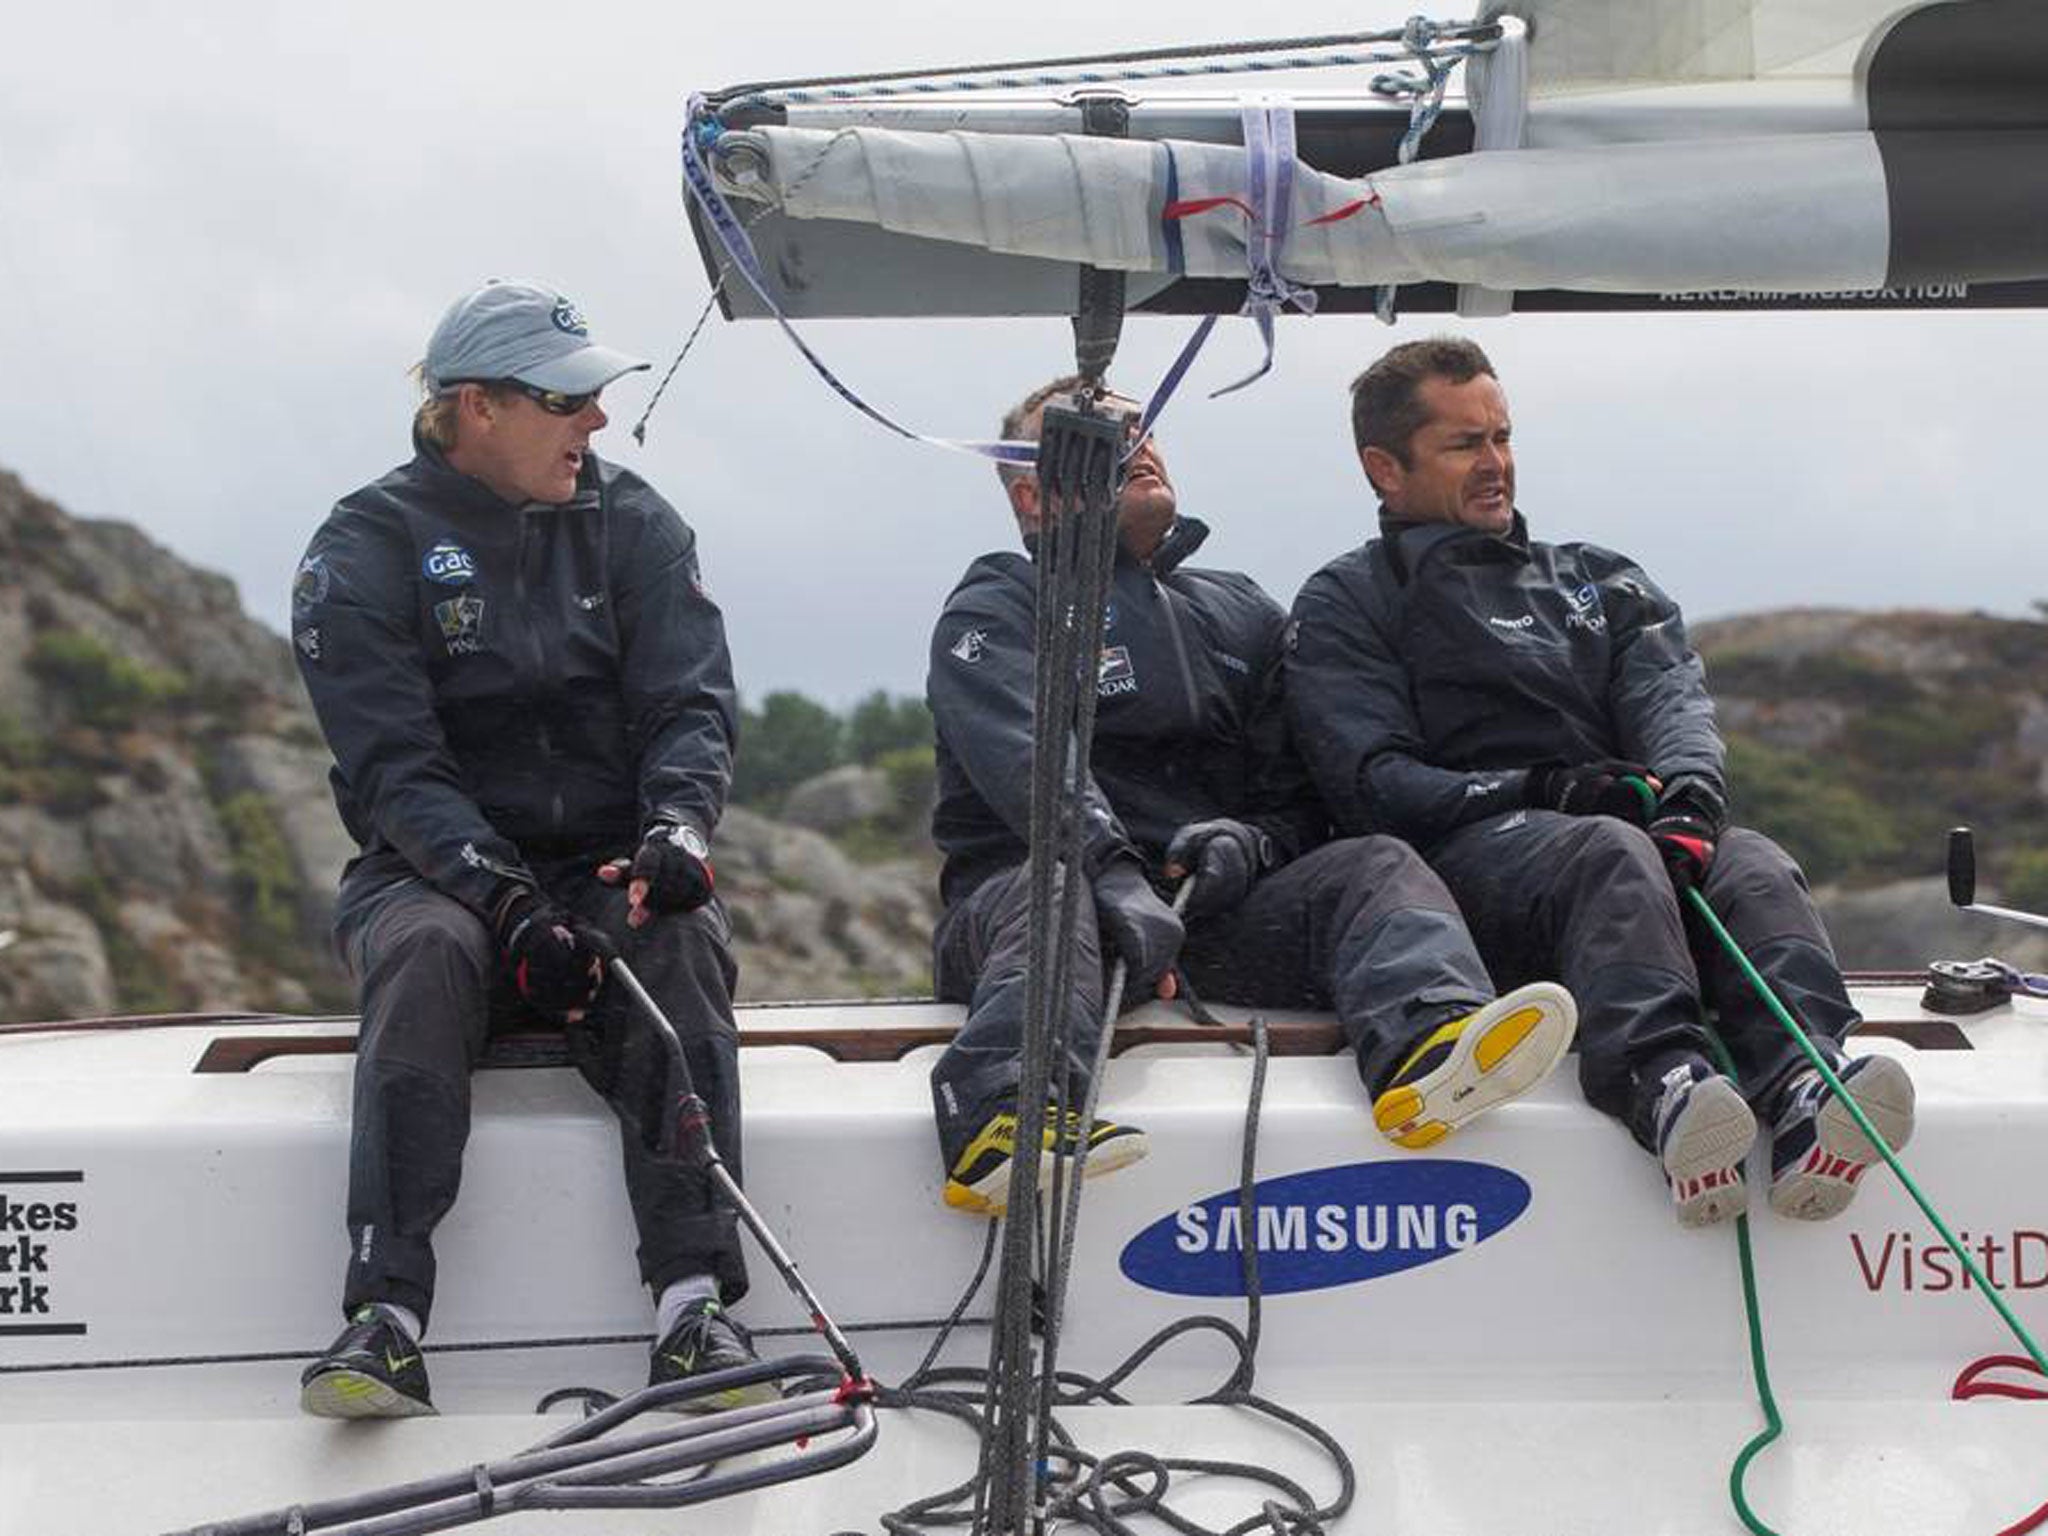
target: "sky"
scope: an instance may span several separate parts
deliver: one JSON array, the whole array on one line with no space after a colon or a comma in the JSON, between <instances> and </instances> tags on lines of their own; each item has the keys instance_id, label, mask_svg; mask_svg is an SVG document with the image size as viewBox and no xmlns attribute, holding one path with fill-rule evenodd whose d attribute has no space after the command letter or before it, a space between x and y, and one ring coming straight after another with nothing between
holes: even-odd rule
<instances>
[{"instance_id":1,"label":"sky","mask_svg":"<svg viewBox=\"0 0 2048 1536\"><path fill-rule=\"evenodd\" d=\"M968 561L1015 538L995 477L982 463L893 439L833 398L770 325L712 320L636 447L627 432L710 291L683 218L676 143L687 93L742 80L1253 36L1246 11L1207 0L859 7L790 0L770 13L641 4L365 0L322 7L235 0L17 7L0 63L0 465L77 515L131 521L187 561L233 577L250 612L281 631L292 566L333 500L408 456L412 365L447 303L489 276L537 278L573 296L601 341L658 361L606 394L614 420L596 449L647 476L697 529L707 583L724 607L743 692L795 688L832 703L921 688L930 621ZM1525 316L1469 323L1498 366L1515 416L1521 505L1539 536L1589 538L1639 559L1696 619L1792 605L1965 608L2026 615L2047 595L2035 434L2048 416L2048 315L2016 314ZM1369 536L1373 510L1348 441L1346 382L1388 343L1448 328L1443 317L1284 319L1274 376L1222 401L1204 396L1257 358L1249 324L1226 324L1159 428L1184 509L1215 529L1202 562L1248 570L1284 603L1318 565ZM938 436L987 437L1010 401L1072 363L1062 320L817 322L811 339L849 383L900 420ZM1112 378L1128 393L1146 394L1186 334L1186 319L1133 319ZM1398 22L1407 6L1301 0L1285 16L1290 33Z\"/></svg>"}]
</instances>

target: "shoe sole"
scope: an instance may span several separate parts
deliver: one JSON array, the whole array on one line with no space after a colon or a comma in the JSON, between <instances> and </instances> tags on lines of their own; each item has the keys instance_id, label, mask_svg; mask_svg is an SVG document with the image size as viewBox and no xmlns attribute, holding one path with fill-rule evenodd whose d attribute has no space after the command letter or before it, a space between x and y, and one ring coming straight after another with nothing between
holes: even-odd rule
<instances>
[{"instance_id":1,"label":"shoe sole","mask_svg":"<svg viewBox=\"0 0 2048 1536\"><path fill-rule=\"evenodd\" d=\"M1372 1107L1376 1127L1397 1145L1413 1150L1426 1149L1481 1113L1521 1095L1544 1080L1568 1050L1576 1028L1576 1008L1568 992L1554 983L1528 984L1486 1005L1459 1034L1446 1061L1424 1077L1381 1094Z\"/></svg>"},{"instance_id":2,"label":"shoe sole","mask_svg":"<svg viewBox=\"0 0 2048 1536\"><path fill-rule=\"evenodd\" d=\"M996 1217L1006 1213L1011 1164L1007 1161L973 1185L949 1177L942 1193L946 1206L974 1215ZM1133 1130L1090 1152L1083 1171L1084 1182L1115 1172L1142 1160L1150 1149L1144 1132ZM1046 1154L1039 1163L1038 1187L1041 1199L1050 1192L1056 1159Z\"/></svg>"},{"instance_id":3,"label":"shoe sole","mask_svg":"<svg viewBox=\"0 0 2048 1536\"><path fill-rule=\"evenodd\" d=\"M429 1403L410 1398L386 1382L362 1372L344 1368L321 1373L303 1384L300 1401L302 1413L328 1419L385 1419L436 1416L438 1411Z\"/></svg>"},{"instance_id":4,"label":"shoe sole","mask_svg":"<svg viewBox=\"0 0 2048 1536\"><path fill-rule=\"evenodd\" d=\"M1816 1118L1816 1144L1794 1171L1773 1180L1769 1198L1773 1210L1789 1219L1812 1221L1829 1220L1844 1211L1853 1199L1864 1170L1881 1156L1840 1098L1831 1094ZM1879 1055L1867 1057L1844 1087L1894 1153L1908 1144L1914 1128L1915 1092L1910 1077L1895 1059Z\"/></svg>"},{"instance_id":5,"label":"shoe sole","mask_svg":"<svg viewBox=\"0 0 2048 1536\"><path fill-rule=\"evenodd\" d=\"M1747 1205L1747 1184L1739 1169L1754 1141L1757 1127L1754 1115L1736 1087L1725 1078L1715 1077L1696 1084L1670 1132L1661 1159L1682 1227L1695 1228L1720 1224L1743 1214ZM1679 1194L1685 1185L1730 1168L1738 1169L1732 1182L1716 1184L1686 1198Z\"/></svg>"}]
</instances>

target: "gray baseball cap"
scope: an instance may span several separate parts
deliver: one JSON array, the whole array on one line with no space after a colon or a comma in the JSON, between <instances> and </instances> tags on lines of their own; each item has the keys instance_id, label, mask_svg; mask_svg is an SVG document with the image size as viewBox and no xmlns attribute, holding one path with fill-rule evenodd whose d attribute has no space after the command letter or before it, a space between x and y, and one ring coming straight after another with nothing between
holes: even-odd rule
<instances>
[{"instance_id":1,"label":"gray baseball cap","mask_svg":"<svg viewBox=\"0 0 2048 1536\"><path fill-rule=\"evenodd\" d=\"M494 280L454 302L431 335L421 370L430 393L437 393L457 381L515 380L543 389L578 395L599 390L627 372L649 369L650 363L593 343L578 306L552 289L522 281Z\"/></svg>"}]
</instances>

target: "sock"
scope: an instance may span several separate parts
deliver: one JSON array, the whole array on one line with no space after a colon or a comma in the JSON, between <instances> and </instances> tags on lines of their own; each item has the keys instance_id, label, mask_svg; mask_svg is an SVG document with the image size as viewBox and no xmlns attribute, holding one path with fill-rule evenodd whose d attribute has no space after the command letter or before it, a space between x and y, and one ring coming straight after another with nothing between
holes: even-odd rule
<instances>
[{"instance_id":1,"label":"sock","mask_svg":"<svg viewBox=\"0 0 2048 1536\"><path fill-rule=\"evenodd\" d=\"M421 1319L410 1309L397 1304L381 1301L370 1304L402 1330L410 1341L417 1343L423 1336L423 1325Z\"/></svg>"},{"instance_id":2,"label":"sock","mask_svg":"<svg viewBox=\"0 0 2048 1536\"><path fill-rule=\"evenodd\" d=\"M692 1303L702 1300L717 1301L720 1294L716 1283L709 1275L694 1275L669 1283L658 1298L655 1334L657 1340L665 1338L679 1320L684 1310Z\"/></svg>"}]
</instances>

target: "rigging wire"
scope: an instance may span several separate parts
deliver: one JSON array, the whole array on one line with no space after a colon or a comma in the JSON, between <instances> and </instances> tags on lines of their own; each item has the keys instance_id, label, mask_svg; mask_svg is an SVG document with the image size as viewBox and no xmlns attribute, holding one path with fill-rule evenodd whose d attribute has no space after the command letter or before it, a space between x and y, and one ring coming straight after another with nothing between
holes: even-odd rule
<instances>
[{"instance_id":1,"label":"rigging wire","mask_svg":"<svg viewBox=\"0 0 2048 1536\"><path fill-rule=\"evenodd\" d=\"M709 98L715 108L888 98L908 95L1112 84L1121 81L1381 64L1410 57L1415 52L1409 34L1414 19L1399 29L1290 38L1176 46L1008 62L946 66L756 82L725 88ZM1459 58L1493 48L1503 33L1498 23L1457 22L1430 23L1432 48ZM1364 46L1401 51L1329 56L1332 50ZM1298 55L1273 61L1253 57L1277 52ZM1092 66L1133 66L1108 72L1092 72ZM1170 67L1175 60L1197 61L1182 68Z\"/></svg>"}]
</instances>

